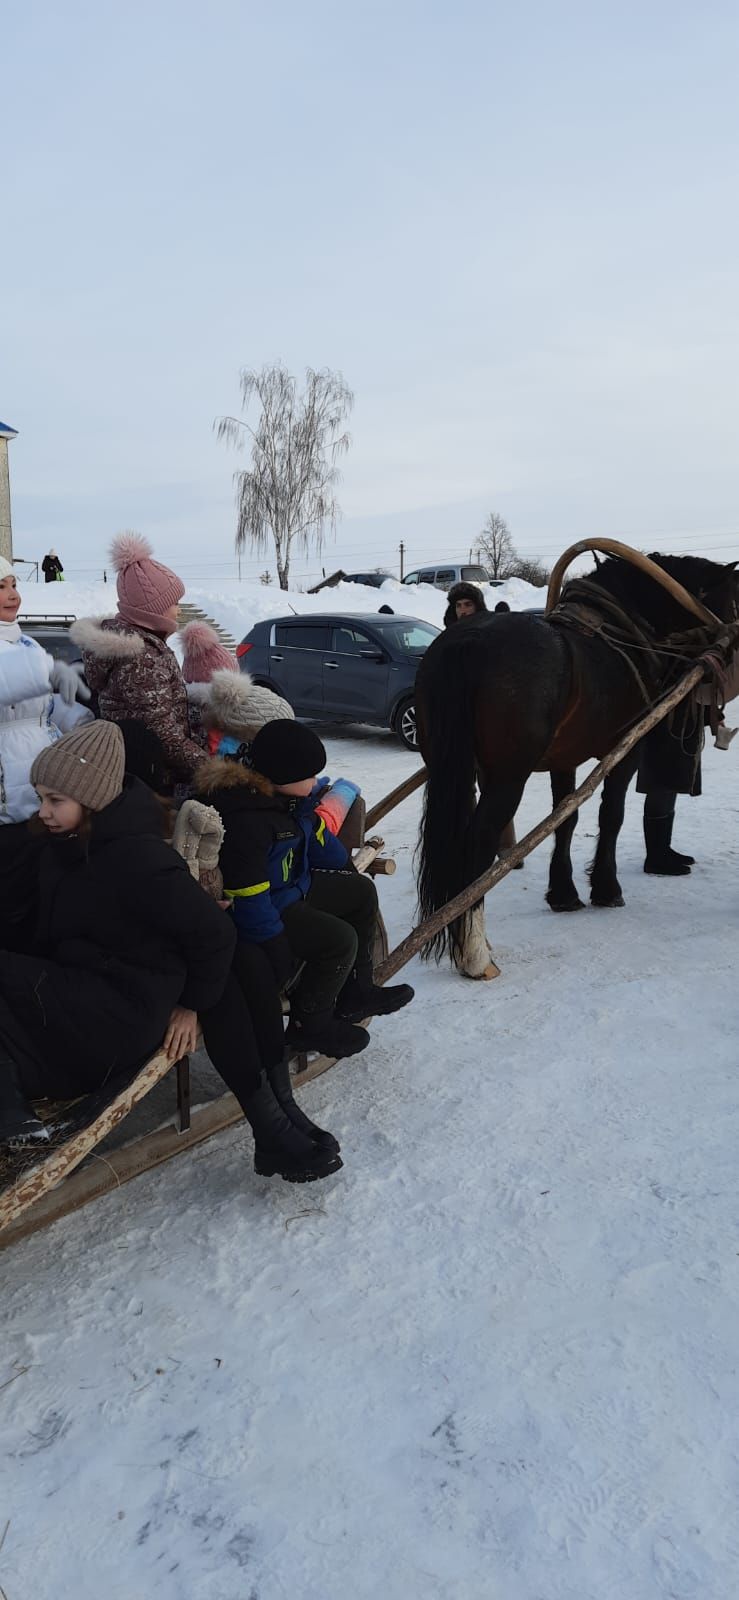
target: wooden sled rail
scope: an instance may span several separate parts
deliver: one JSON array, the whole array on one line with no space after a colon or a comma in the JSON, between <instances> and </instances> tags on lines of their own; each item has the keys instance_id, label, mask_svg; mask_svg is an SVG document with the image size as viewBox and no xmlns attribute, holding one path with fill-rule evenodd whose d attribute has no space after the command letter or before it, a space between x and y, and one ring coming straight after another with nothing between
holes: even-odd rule
<instances>
[{"instance_id":1,"label":"wooden sled rail","mask_svg":"<svg viewBox=\"0 0 739 1600\"><path fill-rule=\"evenodd\" d=\"M409 796L425 783L427 776L427 768L423 766L389 793L379 802L366 813L366 827L372 827Z\"/></svg>"},{"instance_id":2,"label":"wooden sled rail","mask_svg":"<svg viewBox=\"0 0 739 1600\"><path fill-rule=\"evenodd\" d=\"M387 982L440 932L474 906L531 852L548 837L592 795L604 779L648 732L666 717L705 677L706 662L701 660L643 717L595 767L583 783L507 853L504 859L488 869L443 907L416 927L389 955L376 972L376 982ZM716 641L716 649L728 648L734 636L724 635Z\"/></svg>"}]
</instances>

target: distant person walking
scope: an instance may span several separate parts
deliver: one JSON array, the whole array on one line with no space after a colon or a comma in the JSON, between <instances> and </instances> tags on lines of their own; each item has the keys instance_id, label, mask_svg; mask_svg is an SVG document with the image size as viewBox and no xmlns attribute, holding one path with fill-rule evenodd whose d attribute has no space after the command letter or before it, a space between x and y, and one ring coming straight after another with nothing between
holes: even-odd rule
<instances>
[{"instance_id":1,"label":"distant person walking","mask_svg":"<svg viewBox=\"0 0 739 1600\"><path fill-rule=\"evenodd\" d=\"M59 581L63 581L63 566L56 552L52 546L42 561L42 570L44 574L45 583L49 583Z\"/></svg>"}]
</instances>

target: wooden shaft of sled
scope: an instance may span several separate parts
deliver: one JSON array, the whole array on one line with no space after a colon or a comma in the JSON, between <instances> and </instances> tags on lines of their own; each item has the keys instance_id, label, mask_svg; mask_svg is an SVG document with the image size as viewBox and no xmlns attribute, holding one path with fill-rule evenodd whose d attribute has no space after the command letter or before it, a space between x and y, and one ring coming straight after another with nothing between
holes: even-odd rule
<instances>
[{"instance_id":1,"label":"wooden shaft of sled","mask_svg":"<svg viewBox=\"0 0 739 1600\"><path fill-rule=\"evenodd\" d=\"M438 911L416 927L388 956L375 972L375 981L381 984L393 976L442 930L474 906L533 850L550 835L589 798L612 769L619 764L641 738L662 720L705 676L705 663L701 662L694 666L664 698L644 716L596 766L583 783L550 814L507 853L504 860L497 862Z\"/></svg>"},{"instance_id":2,"label":"wooden shaft of sled","mask_svg":"<svg viewBox=\"0 0 739 1600\"><path fill-rule=\"evenodd\" d=\"M575 557L588 552L597 552L616 555L644 571L669 592L678 603L704 623L721 626L721 620L690 593L675 579L644 554L617 540L604 538L581 540L569 547L554 565L549 582L546 605L547 614L557 604L565 571Z\"/></svg>"},{"instance_id":3,"label":"wooden shaft of sled","mask_svg":"<svg viewBox=\"0 0 739 1600\"><path fill-rule=\"evenodd\" d=\"M365 821L365 828L371 828L418 788L426 781L427 773L426 767L424 766L390 792L367 813Z\"/></svg>"},{"instance_id":4,"label":"wooden shaft of sled","mask_svg":"<svg viewBox=\"0 0 739 1600\"><path fill-rule=\"evenodd\" d=\"M396 871L396 861L392 858L379 855L369 865L367 870L370 876L383 875L393 875Z\"/></svg>"}]
</instances>

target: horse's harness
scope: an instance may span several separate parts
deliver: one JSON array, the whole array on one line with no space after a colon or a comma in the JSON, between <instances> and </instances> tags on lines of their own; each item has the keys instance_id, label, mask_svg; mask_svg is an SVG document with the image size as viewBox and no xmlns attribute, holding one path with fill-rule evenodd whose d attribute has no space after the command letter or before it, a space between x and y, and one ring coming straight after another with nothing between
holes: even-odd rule
<instances>
[{"instance_id":1,"label":"horse's harness","mask_svg":"<svg viewBox=\"0 0 739 1600\"><path fill-rule=\"evenodd\" d=\"M716 637L716 627L705 622L659 640L650 624L640 615L631 615L593 579L576 578L569 581L561 598L548 615L547 621L553 626L576 632L585 637L598 637L623 660L634 678L645 705L650 709L681 671L702 660L706 667L709 720L714 736L719 725L727 681L726 663ZM697 719L699 685L688 698L694 726ZM737 609L735 604L733 624L726 624L727 631L737 638ZM673 661L673 669L665 674L665 660ZM688 719L680 719L684 730ZM668 721L673 725L674 711Z\"/></svg>"}]
</instances>

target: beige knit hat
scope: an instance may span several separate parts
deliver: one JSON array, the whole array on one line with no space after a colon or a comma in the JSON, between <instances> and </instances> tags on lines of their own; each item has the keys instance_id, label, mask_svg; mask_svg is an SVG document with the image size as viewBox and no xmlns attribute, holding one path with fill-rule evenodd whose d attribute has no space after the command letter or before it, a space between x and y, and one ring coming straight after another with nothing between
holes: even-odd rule
<instances>
[{"instance_id":1,"label":"beige knit hat","mask_svg":"<svg viewBox=\"0 0 739 1600\"><path fill-rule=\"evenodd\" d=\"M95 812L100 812L122 793L125 767L125 748L122 735L117 725L104 721L94 721L65 735L38 755L31 768L30 780L34 786L43 785Z\"/></svg>"}]
</instances>

